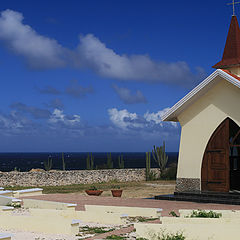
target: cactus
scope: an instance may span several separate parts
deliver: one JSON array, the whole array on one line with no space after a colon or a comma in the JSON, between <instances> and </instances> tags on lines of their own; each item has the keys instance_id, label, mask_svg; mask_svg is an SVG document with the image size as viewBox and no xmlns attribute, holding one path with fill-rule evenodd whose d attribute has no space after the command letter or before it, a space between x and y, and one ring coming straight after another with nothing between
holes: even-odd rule
<instances>
[{"instance_id":1,"label":"cactus","mask_svg":"<svg viewBox=\"0 0 240 240\"><path fill-rule=\"evenodd\" d=\"M151 169L150 171L151 167L151 153L150 152L146 152L146 181L149 181L150 179L150 173Z\"/></svg>"},{"instance_id":2,"label":"cactus","mask_svg":"<svg viewBox=\"0 0 240 240\"><path fill-rule=\"evenodd\" d=\"M92 152L91 154L91 158L89 154L88 155L86 161L86 166L87 170L93 170L94 168L94 157L92 156Z\"/></svg>"},{"instance_id":3,"label":"cactus","mask_svg":"<svg viewBox=\"0 0 240 240\"><path fill-rule=\"evenodd\" d=\"M93 170L94 168L94 157L91 152L91 158L90 165L90 169Z\"/></svg>"},{"instance_id":4,"label":"cactus","mask_svg":"<svg viewBox=\"0 0 240 240\"><path fill-rule=\"evenodd\" d=\"M90 170L90 157L88 152L88 155L86 159L86 169L89 170Z\"/></svg>"},{"instance_id":5,"label":"cactus","mask_svg":"<svg viewBox=\"0 0 240 240\"><path fill-rule=\"evenodd\" d=\"M119 156L118 157L118 165L120 169L124 169L124 162L123 155Z\"/></svg>"},{"instance_id":6,"label":"cactus","mask_svg":"<svg viewBox=\"0 0 240 240\"><path fill-rule=\"evenodd\" d=\"M165 148L165 142L163 142L163 146L157 147L156 148L154 144L154 149L152 150L152 154L155 161L158 165L160 169L161 173L162 174L166 167L168 160L168 156L166 155Z\"/></svg>"},{"instance_id":7,"label":"cactus","mask_svg":"<svg viewBox=\"0 0 240 240\"><path fill-rule=\"evenodd\" d=\"M108 169L112 169L113 168L113 164L112 160L111 153L108 154L107 152L107 167Z\"/></svg>"},{"instance_id":8,"label":"cactus","mask_svg":"<svg viewBox=\"0 0 240 240\"><path fill-rule=\"evenodd\" d=\"M52 158L49 156L47 161L44 161L44 166L46 171L47 171L51 170L52 166Z\"/></svg>"},{"instance_id":9,"label":"cactus","mask_svg":"<svg viewBox=\"0 0 240 240\"><path fill-rule=\"evenodd\" d=\"M62 167L64 172L66 170L66 166L64 158L64 153L62 151Z\"/></svg>"}]
</instances>

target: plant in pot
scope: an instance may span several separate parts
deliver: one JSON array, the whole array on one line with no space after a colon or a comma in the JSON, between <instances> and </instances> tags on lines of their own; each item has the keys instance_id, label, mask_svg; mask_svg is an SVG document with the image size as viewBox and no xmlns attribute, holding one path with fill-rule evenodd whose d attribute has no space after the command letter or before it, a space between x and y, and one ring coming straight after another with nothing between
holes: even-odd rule
<instances>
[{"instance_id":1,"label":"plant in pot","mask_svg":"<svg viewBox=\"0 0 240 240\"><path fill-rule=\"evenodd\" d=\"M92 195L97 196L101 195L103 191L102 190L98 190L96 186L89 186L91 187L87 190L84 191L89 195Z\"/></svg>"},{"instance_id":2,"label":"plant in pot","mask_svg":"<svg viewBox=\"0 0 240 240\"><path fill-rule=\"evenodd\" d=\"M114 197L121 197L122 195L122 191L124 190L120 189L120 186L116 185L111 187L114 189L111 190L113 198Z\"/></svg>"}]
</instances>

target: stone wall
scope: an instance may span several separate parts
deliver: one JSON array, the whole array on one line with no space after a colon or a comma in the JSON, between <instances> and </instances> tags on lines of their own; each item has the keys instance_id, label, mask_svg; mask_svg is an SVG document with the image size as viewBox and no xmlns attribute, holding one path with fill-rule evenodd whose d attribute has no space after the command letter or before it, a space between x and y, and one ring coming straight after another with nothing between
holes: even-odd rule
<instances>
[{"instance_id":1,"label":"stone wall","mask_svg":"<svg viewBox=\"0 0 240 240\"><path fill-rule=\"evenodd\" d=\"M200 179L196 178L177 178L176 183L176 192L182 192L191 191L189 192L196 191L200 191L201 187L200 189Z\"/></svg>"},{"instance_id":2,"label":"stone wall","mask_svg":"<svg viewBox=\"0 0 240 240\"><path fill-rule=\"evenodd\" d=\"M56 170L40 172L14 172L16 171L8 172L0 172L0 186L57 186L64 185L93 183L106 182L114 180L121 182L134 181L141 181L145 180L145 169L110 169L106 170L86 170L64 171L56 171ZM151 169L158 174L159 174L159 169Z\"/></svg>"}]
</instances>

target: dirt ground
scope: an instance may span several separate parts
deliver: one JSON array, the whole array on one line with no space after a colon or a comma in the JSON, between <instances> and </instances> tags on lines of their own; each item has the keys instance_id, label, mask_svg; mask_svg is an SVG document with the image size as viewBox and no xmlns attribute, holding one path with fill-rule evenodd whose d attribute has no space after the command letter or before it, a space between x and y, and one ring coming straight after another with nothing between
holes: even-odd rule
<instances>
[{"instance_id":1,"label":"dirt ground","mask_svg":"<svg viewBox=\"0 0 240 240\"><path fill-rule=\"evenodd\" d=\"M122 198L151 198L157 195L173 194L175 190L175 181L155 181L153 182L140 182L139 185L135 186L127 186L123 187L123 191ZM112 196L111 191L109 190L104 190L101 196L106 197ZM81 192L82 195L86 195L85 191Z\"/></svg>"}]
</instances>

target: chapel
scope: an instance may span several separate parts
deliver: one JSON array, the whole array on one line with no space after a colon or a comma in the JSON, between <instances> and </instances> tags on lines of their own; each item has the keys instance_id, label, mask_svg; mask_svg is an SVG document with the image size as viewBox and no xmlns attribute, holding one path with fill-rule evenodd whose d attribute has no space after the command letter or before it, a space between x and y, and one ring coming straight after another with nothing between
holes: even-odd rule
<instances>
[{"instance_id":1,"label":"chapel","mask_svg":"<svg viewBox=\"0 0 240 240\"><path fill-rule=\"evenodd\" d=\"M236 192L240 191L240 31L237 17L233 14L231 21L226 41L222 59L212 67L215 71L172 107L163 117L163 121L170 121L179 122L181 126L181 132L176 187L176 192L197 191L224 192Z\"/></svg>"}]
</instances>

